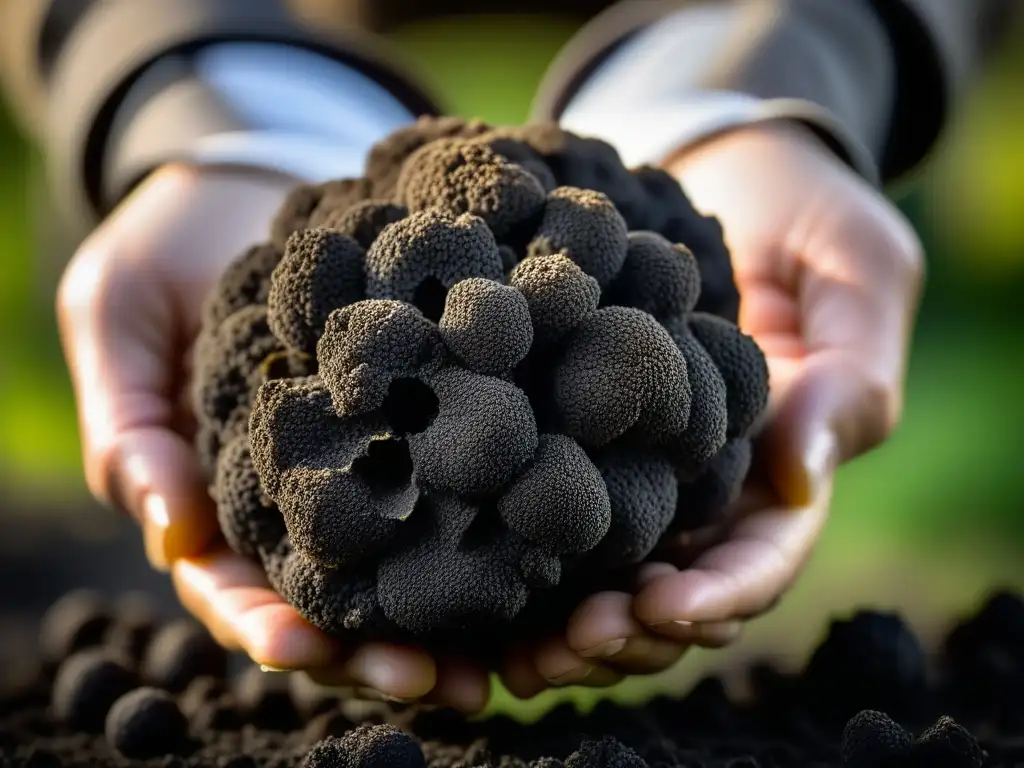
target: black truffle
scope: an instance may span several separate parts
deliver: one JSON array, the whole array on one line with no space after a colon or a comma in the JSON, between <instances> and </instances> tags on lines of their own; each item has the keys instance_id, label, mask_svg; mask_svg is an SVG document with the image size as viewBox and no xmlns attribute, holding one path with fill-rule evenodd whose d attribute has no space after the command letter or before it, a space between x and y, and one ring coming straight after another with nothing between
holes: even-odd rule
<instances>
[{"instance_id":1,"label":"black truffle","mask_svg":"<svg viewBox=\"0 0 1024 768\"><path fill-rule=\"evenodd\" d=\"M563 254L553 254L548 256L534 256L519 263L512 271L509 278L510 284L521 292L526 299L535 335L540 341L554 341L577 327L597 309L600 295L600 289L596 280Z\"/></svg>"},{"instance_id":2,"label":"black truffle","mask_svg":"<svg viewBox=\"0 0 1024 768\"><path fill-rule=\"evenodd\" d=\"M693 310L699 298L700 286L700 275L696 260L691 252L682 245L673 244L656 232L629 232L626 258L621 271L603 298L603 303L609 305L630 306L647 312L660 320L685 315Z\"/></svg>"},{"instance_id":3,"label":"black truffle","mask_svg":"<svg viewBox=\"0 0 1024 768\"><path fill-rule=\"evenodd\" d=\"M948 716L944 716L918 737L912 748L913 766L934 768L981 768L985 761L985 753L974 736L964 727Z\"/></svg>"},{"instance_id":4,"label":"black truffle","mask_svg":"<svg viewBox=\"0 0 1024 768\"><path fill-rule=\"evenodd\" d=\"M142 666L142 675L148 683L174 693L183 691L194 678L202 675L223 678L227 670L227 654L201 625L187 619L168 623L156 634L147 650Z\"/></svg>"},{"instance_id":5,"label":"black truffle","mask_svg":"<svg viewBox=\"0 0 1024 768\"><path fill-rule=\"evenodd\" d=\"M480 120L468 121L455 117L447 116L438 118L422 117L413 124L397 130L371 148L366 165L366 176L371 181L374 198L389 199L396 195L399 176L406 160L425 144L438 139L449 138L470 138L481 135L491 130L490 126Z\"/></svg>"},{"instance_id":6,"label":"black truffle","mask_svg":"<svg viewBox=\"0 0 1024 768\"><path fill-rule=\"evenodd\" d=\"M363 277L364 251L353 238L330 229L318 228L297 232L288 239L283 259L272 275L268 301L268 323L275 336L293 349L309 354L313 354L328 317L333 310L363 298Z\"/></svg>"},{"instance_id":7,"label":"black truffle","mask_svg":"<svg viewBox=\"0 0 1024 768\"><path fill-rule=\"evenodd\" d=\"M249 434L245 431L225 446L219 457L212 492L213 499L216 503L219 525L228 545L237 553L257 560L260 552L274 549L286 534L284 520L279 509L266 495L260 483L260 479L251 459Z\"/></svg>"},{"instance_id":8,"label":"black truffle","mask_svg":"<svg viewBox=\"0 0 1024 768\"><path fill-rule=\"evenodd\" d=\"M483 219L500 242L514 236L516 232L537 222L545 205L545 191L535 176L520 166L509 162L483 144L455 139L443 139L425 145L409 158L403 168L398 184L398 194L410 211L422 211L429 208L439 208L454 215L471 214Z\"/></svg>"},{"instance_id":9,"label":"black truffle","mask_svg":"<svg viewBox=\"0 0 1024 768\"><path fill-rule=\"evenodd\" d=\"M386 228L366 253L367 297L378 299L393 299L413 304L427 317L435 321L440 320L447 292L456 282L473 277L500 281L503 276L502 261L494 235L481 218L467 213L456 215L436 210L426 210L411 214L405 219Z\"/></svg>"},{"instance_id":10,"label":"black truffle","mask_svg":"<svg viewBox=\"0 0 1024 768\"><path fill-rule=\"evenodd\" d=\"M409 211L403 206L385 200L365 200L348 208L332 210L329 214L311 219L311 226L321 227L334 231L351 238L365 250L369 248L384 229L406 217Z\"/></svg>"},{"instance_id":11,"label":"black truffle","mask_svg":"<svg viewBox=\"0 0 1024 768\"><path fill-rule=\"evenodd\" d=\"M580 266L583 271L595 278L602 287L608 285L619 273L625 261L628 247L628 233L625 221L605 194L591 190L560 186L548 195L542 220L530 245L530 255L539 256L561 253Z\"/></svg>"},{"instance_id":12,"label":"black truffle","mask_svg":"<svg viewBox=\"0 0 1024 768\"><path fill-rule=\"evenodd\" d=\"M330 393L315 380L268 382L259 392L252 418L252 459L264 488L280 510L292 545L326 567L351 566L381 550L397 532L402 520L410 514L420 494L413 480L409 449L378 416L372 414L343 421L332 411Z\"/></svg>"},{"instance_id":13,"label":"black truffle","mask_svg":"<svg viewBox=\"0 0 1024 768\"><path fill-rule=\"evenodd\" d=\"M408 435L409 450L417 469L417 479L425 486L438 492L473 495L497 491L504 484L533 457L538 441L536 422L528 397L513 384L501 379L474 374L456 367L446 367L430 378L429 384L438 399L437 417L423 431Z\"/></svg>"},{"instance_id":14,"label":"black truffle","mask_svg":"<svg viewBox=\"0 0 1024 768\"><path fill-rule=\"evenodd\" d=\"M102 731L105 716L114 702L137 685L137 678L125 661L104 648L89 648L69 657L59 668L53 686L52 704L55 717L74 728L90 732Z\"/></svg>"},{"instance_id":15,"label":"black truffle","mask_svg":"<svg viewBox=\"0 0 1024 768\"><path fill-rule=\"evenodd\" d=\"M455 284L447 295L445 310L440 322L440 328L447 346L467 368L480 374L501 375L509 372L525 358L533 343L533 330L528 302L521 292L497 282L478 278L470 278Z\"/></svg>"},{"instance_id":16,"label":"black truffle","mask_svg":"<svg viewBox=\"0 0 1024 768\"><path fill-rule=\"evenodd\" d=\"M601 447L635 428L648 437L661 441L682 434L688 422L691 400L685 359L666 330L649 315L633 308L609 307L595 312L570 337L564 357L556 368L555 383L557 405L567 433L588 448Z\"/></svg>"},{"instance_id":17,"label":"black truffle","mask_svg":"<svg viewBox=\"0 0 1024 768\"><path fill-rule=\"evenodd\" d=\"M426 768L426 762L419 746L411 737L391 725L367 725L353 730L340 738L330 738L313 747L308 754L303 765L307 768Z\"/></svg>"},{"instance_id":18,"label":"black truffle","mask_svg":"<svg viewBox=\"0 0 1024 768\"><path fill-rule=\"evenodd\" d=\"M747 436L767 404L768 394L768 368L764 354L753 339L725 320L706 313L696 313L690 317L689 324L691 331L713 359L725 382L727 391L728 433L730 437Z\"/></svg>"},{"instance_id":19,"label":"black truffle","mask_svg":"<svg viewBox=\"0 0 1024 768\"><path fill-rule=\"evenodd\" d=\"M873 611L859 611L850 620L833 620L826 638L812 656L805 670L803 683L809 698L822 715L846 719L864 708L884 711L895 717L902 717L913 713L927 687L927 666L924 651L918 639L896 614ZM840 700L832 693L843 689L846 693Z\"/></svg>"},{"instance_id":20,"label":"black truffle","mask_svg":"<svg viewBox=\"0 0 1024 768\"><path fill-rule=\"evenodd\" d=\"M125 694L114 703L106 717L105 732L108 743L124 757L136 759L146 759L179 752L188 743L188 722L175 701L167 692L149 687L142 687Z\"/></svg>"},{"instance_id":21,"label":"black truffle","mask_svg":"<svg viewBox=\"0 0 1024 768\"><path fill-rule=\"evenodd\" d=\"M678 488L675 472L670 462L659 457L611 452L597 461L610 500L611 522L608 534L601 542L597 553L603 561L610 564L639 563L652 551L671 524L677 508Z\"/></svg>"},{"instance_id":22,"label":"black truffle","mask_svg":"<svg viewBox=\"0 0 1024 768\"><path fill-rule=\"evenodd\" d=\"M749 470L751 433L766 402L766 366L755 345L730 324L697 313L735 289L720 228L694 210L674 179L649 169L630 172L606 142L578 137L550 123L504 129L455 119L422 119L373 147L363 179L345 179L296 190L281 211L271 244L242 258L217 288L220 312L206 315L196 354L197 449L210 476L221 528L231 548L261 563L272 586L315 626L348 639L472 643L484 635L542 631L542 611L524 610L546 589L559 616L589 591L619 582L620 569L644 559L670 525L693 526L722 515Z\"/></svg>"},{"instance_id":23,"label":"black truffle","mask_svg":"<svg viewBox=\"0 0 1024 768\"><path fill-rule=\"evenodd\" d=\"M582 743L580 748L567 757L564 764L565 768L647 768L648 763L632 749L611 737L606 737L599 741L587 740Z\"/></svg>"},{"instance_id":24,"label":"black truffle","mask_svg":"<svg viewBox=\"0 0 1024 768\"><path fill-rule=\"evenodd\" d=\"M508 527L541 549L556 555L580 553L591 550L605 537L612 519L608 493L600 473L580 446L571 438L561 435L542 435L531 466L517 478L498 502L498 510L503 521Z\"/></svg>"},{"instance_id":25,"label":"black truffle","mask_svg":"<svg viewBox=\"0 0 1024 768\"><path fill-rule=\"evenodd\" d=\"M695 209L676 179L663 169L646 166L634 170L635 176L647 192L646 214L652 217L643 228L658 231L671 242L683 244L695 255L701 274L701 288L696 310L716 315L734 323L738 320L740 297L735 283L732 263L720 222L714 217L703 216Z\"/></svg>"},{"instance_id":26,"label":"black truffle","mask_svg":"<svg viewBox=\"0 0 1024 768\"><path fill-rule=\"evenodd\" d=\"M42 618L39 636L41 649L46 659L51 662L59 662L74 652L100 644L113 621L112 607L104 597L95 591L82 589L70 592L54 603Z\"/></svg>"},{"instance_id":27,"label":"black truffle","mask_svg":"<svg viewBox=\"0 0 1024 768\"><path fill-rule=\"evenodd\" d=\"M728 426L728 391L725 379L708 352L693 334L683 318L673 318L665 323L666 329L682 353L685 360L691 405L686 429L672 441L669 447L677 468L684 479L694 479L701 474L727 442Z\"/></svg>"},{"instance_id":28,"label":"black truffle","mask_svg":"<svg viewBox=\"0 0 1024 768\"><path fill-rule=\"evenodd\" d=\"M496 510L489 507L475 507L451 498L443 497L431 503L423 502L413 516L427 530L405 549L383 560L378 568L378 596L385 615L403 629L422 635L460 629L467 622L491 621L506 624L526 605L528 591L518 567L519 548L496 531Z\"/></svg>"},{"instance_id":29,"label":"black truffle","mask_svg":"<svg viewBox=\"0 0 1024 768\"><path fill-rule=\"evenodd\" d=\"M863 710L849 720L843 731L841 745L841 752L845 768L896 768L901 765L909 754L913 738L911 734L883 713L871 710Z\"/></svg>"},{"instance_id":30,"label":"black truffle","mask_svg":"<svg viewBox=\"0 0 1024 768\"><path fill-rule=\"evenodd\" d=\"M363 632L379 631L387 624L378 600L375 582L372 573L323 567L301 552L282 547L280 551L265 555L264 560L269 582L306 620L323 631L340 636Z\"/></svg>"},{"instance_id":31,"label":"black truffle","mask_svg":"<svg viewBox=\"0 0 1024 768\"><path fill-rule=\"evenodd\" d=\"M370 300L356 303L332 313L318 348L321 378L331 393L333 406L339 416L355 416L381 408L394 392L393 388L407 385L396 383L429 375L446 360L447 352L443 338L436 325L429 321L414 306L393 300ZM429 419L429 413L412 406L428 404L408 403L402 398L385 411L394 414L419 411L408 415L418 421ZM395 424L396 431L404 433L403 424Z\"/></svg>"},{"instance_id":32,"label":"black truffle","mask_svg":"<svg viewBox=\"0 0 1024 768\"><path fill-rule=\"evenodd\" d=\"M282 259L282 250L272 243L262 243L250 247L240 256L230 263L221 276L215 289L210 295L204 306L204 327L213 328L218 326L231 315L247 306L255 304L265 304L269 295L271 274Z\"/></svg>"},{"instance_id":33,"label":"black truffle","mask_svg":"<svg viewBox=\"0 0 1024 768\"><path fill-rule=\"evenodd\" d=\"M718 454L713 457L700 475L695 479L682 481L679 486L678 501L672 525L674 530L691 530L723 522L731 506L738 499L752 463L753 450L750 440L741 438L728 441Z\"/></svg>"}]
</instances>

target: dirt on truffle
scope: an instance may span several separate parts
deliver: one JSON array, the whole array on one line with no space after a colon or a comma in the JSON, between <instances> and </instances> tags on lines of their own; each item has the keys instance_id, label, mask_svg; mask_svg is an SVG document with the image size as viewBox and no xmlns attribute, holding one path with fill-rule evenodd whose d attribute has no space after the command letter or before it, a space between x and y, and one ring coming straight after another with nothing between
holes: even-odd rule
<instances>
[{"instance_id":1,"label":"dirt on truffle","mask_svg":"<svg viewBox=\"0 0 1024 768\"><path fill-rule=\"evenodd\" d=\"M209 298L195 359L194 408L199 420L197 449L208 474L224 537L233 550L261 564L274 588L315 626L336 636L416 641L429 647L482 647L487 635L511 640L539 635L560 622L581 599L647 557L666 533L719 521L745 479L769 385L766 361L758 345L735 326L738 295L720 226L695 211L677 182L657 168L626 168L612 147L544 123L504 129L446 118L421 120L381 141L370 154L365 177L296 188L270 226L269 241L238 256Z\"/></svg>"},{"instance_id":2,"label":"dirt on truffle","mask_svg":"<svg viewBox=\"0 0 1024 768\"><path fill-rule=\"evenodd\" d=\"M73 593L55 604L40 628L39 643L14 660L4 660L0 698L0 765L4 768L59 768L63 766L194 768L689 768L1010 768L1024 763L1024 596L999 590L973 615L956 623L940 647L926 651L897 615L865 610L834 622L800 674L787 674L764 662L748 669L749 694L741 700L731 697L718 678L706 678L681 699L660 697L633 709L606 702L584 716L568 705L559 706L534 725L524 725L502 715L473 723L448 710L391 710L380 704L359 708L303 677L249 667L229 675L226 654L196 627L179 621L156 625L135 662L110 641L112 635L76 631L101 615L114 626L138 624L136 616L95 594ZM34 655L39 648L65 648L63 658Z\"/></svg>"}]
</instances>

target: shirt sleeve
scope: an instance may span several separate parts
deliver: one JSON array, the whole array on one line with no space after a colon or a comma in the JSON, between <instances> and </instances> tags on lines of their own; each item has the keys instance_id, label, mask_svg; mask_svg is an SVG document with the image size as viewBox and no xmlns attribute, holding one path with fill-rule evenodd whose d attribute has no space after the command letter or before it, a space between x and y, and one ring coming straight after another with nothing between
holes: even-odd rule
<instances>
[{"instance_id":1,"label":"shirt sleeve","mask_svg":"<svg viewBox=\"0 0 1024 768\"><path fill-rule=\"evenodd\" d=\"M560 120L568 129L607 139L631 161L658 162L672 152L729 128L774 119L794 119L806 124L856 170L875 183L886 183L915 167L932 147L958 95L998 36L984 33L993 27L992 17L1011 8L1006 0L692 0L637 0L619 3L587 25L559 56L542 87L533 111L536 117Z\"/></svg>"},{"instance_id":2,"label":"shirt sleeve","mask_svg":"<svg viewBox=\"0 0 1024 768\"><path fill-rule=\"evenodd\" d=\"M103 197L108 203L121 199L134 184L158 166L175 160L200 165L241 166L266 169L312 183L362 174L366 155L374 143L415 118L415 114L388 90L356 68L308 50L277 44L231 42L208 46L189 56L170 56L155 63L125 96L112 130L112 147L105 160ZM161 128L170 122L182 125L180 130L169 132ZM180 119L183 114L195 116L186 124Z\"/></svg>"},{"instance_id":3,"label":"shirt sleeve","mask_svg":"<svg viewBox=\"0 0 1024 768\"><path fill-rule=\"evenodd\" d=\"M222 73L205 80L190 61L202 50L225 43L262 43L309 53L301 75L297 89L308 92L310 80L321 76L325 65L307 63L317 57L359 72L415 116L438 113L436 103L382 41L354 29L315 27L295 16L282 0L0 0L0 46L5 48L0 70L18 111L44 151L54 201L73 231L86 232L116 204L118 191L129 188L142 163L172 150L181 153L186 145L200 147L208 155L237 153L243 139L255 148L258 134L279 131L278 123L251 125L252 114L237 113L232 99L242 90L237 82L226 89L214 82L231 68L207 58L205 67ZM311 141L325 139L326 133L310 136L308 127L297 128L294 116L286 133L294 144L297 133ZM237 55L234 79L253 57ZM134 127L133 120L151 120L147 132ZM130 151L119 145L131 138ZM336 68L330 78L345 77ZM237 134L230 142L223 135Z\"/></svg>"}]
</instances>

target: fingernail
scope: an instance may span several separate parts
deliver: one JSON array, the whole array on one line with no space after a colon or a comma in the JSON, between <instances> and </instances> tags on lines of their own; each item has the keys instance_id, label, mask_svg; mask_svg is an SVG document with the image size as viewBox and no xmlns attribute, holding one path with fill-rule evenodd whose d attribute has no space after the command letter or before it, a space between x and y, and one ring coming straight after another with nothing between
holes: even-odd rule
<instances>
[{"instance_id":1,"label":"fingernail","mask_svg":"<svg viewBox=\"0 0 1024 768\"><path fill-rule=\"evenodd\" d=\"M689 628L693 626L695 622L682 620L674 620L672 621L667 621L654 623L649 626L656 627L674 626L682 628Z\"/></svg>"},{"instance_id":2,"label":"fingernail","mask_svg":"<svg viewBox=\"0 0 1024 768\"><path fill-rule=\"evenodd\" d=\"M381 696L392 696L388 691L407 690L413 680L408 679L410 675L415 675L415 670L411 671L400 662L393 659L394 651L364 646L355 651L345 664L345 670L351 678L363 687L379 691ZM421 693L415 688L418 694L411 698L415 700L426 694L433 686L435 681L430 680L423 683L424 689Z\"/></svg>"},{"instance_id":3,"label":"fingernail","mask_svg":"<svg viewBox=\"0 0 1024 768\"><path fill-rule=\"evenodd\" d=\"M618 639L606 642L596 647L579 652L579 655L585 658L609 658L622 651L627 642L625 639Z\"/></svg>"},{"instance_id":4,"label":"fingernail","mask_svg":"<svg viewBox=\"0 0 1024 768\"><path fill-rule=\"evenodd\" d=\"M582 667L575 667L560 674L547 678L548 682L554 685L566 685L578 683L587 678L596 668L591 665L587 665Z\"/></svg>"},{"instance_id":5,"label":"fingernail","mask_svg":"<svg viewBox=\"0 0 1024 768\"><path fill-rule=\"evenodd\" d=\"M170 516L166 503L159 495L149 494L144 499L142 505L143 518L142 523L145 554L152 567L158 571L165 572L169 570L169 564L166 552L166 535L170 525Z\"/></svg>"},{"instance_id":6,"label":"fingernail","mask_svg":"<svg viewBox=\"0 0 1024 768\"><path fill-rule=\"evenodd\" d=\"M415 698L402 698L389 695L382 692L374 688L362 687L357 687L354 692L358 698L368 701L383 701L401 704L412 704L418 700Z\"/></svg>"},{"instance_id":7,"label":"fingernail","mask_svg":"<svg viewBox=\"0 0 1024 768\"><path fill-rule=\"evenodd\" d=\"M829 430L824 430L815 434L809 443L803 457L803 464L807 479L807 489L809 496L805 503L809 503L819 495L828 478L835 469L837 446L834 434Z\"/></svg>"},{"instance_id":8,"label":"fingernail","mask_svg":"<svg viewBox=\"0 0 1024 768\"><path fill-rule=\"evenodd\" d=\"M799 459L788 464L788 473L785 466L781 468L783 475L776 477L776 485L787 503L800 507L811 504L818 496L835 467L837 445L833 433L827 429L823 429L813 435Z\"/></svg>"},{"instance_id":9,"label":"fingernail","mask_svg":"<svg viewBox=\"0 0 1024 768\"><path fill-rule=\"evenodd\" d=\"M279 673L291 671L285 669L269 666L270 665L261 664L260 667L261 671L267 673Z\"/></svg>"}]
</instances>

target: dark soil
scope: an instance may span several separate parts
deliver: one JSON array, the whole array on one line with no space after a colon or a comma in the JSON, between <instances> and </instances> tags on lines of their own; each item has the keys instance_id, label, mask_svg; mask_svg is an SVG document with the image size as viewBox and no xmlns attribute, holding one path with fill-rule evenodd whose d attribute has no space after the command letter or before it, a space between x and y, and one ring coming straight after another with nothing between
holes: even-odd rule
<instances>
[{"instance_id":1,"label":"dark soil","mask_svg":"<svg viewBox=\"0 0 1024 768\"><path fill-rule=\"evenodd\" d=\"M753 768L819 766L945 768L1024 765L1024 597L1008 591L995 592L977 613L957 623L941 646L928 654L896 615L865 611L835 622L801 674L786 674L765 663L749 669L750 695L743 701L730 697L720 680L708 677L681 699L658 698L635 710L605 702L585 716L563 705L532 726L501 717L471 723L448 711L387 710L355 716L350 704L300 678L249 667L233 675L227 654L193 625L180 620L158 623L138 599L110 601L91 591L67 594L49 612L38 629L38 641L4 662L0 715L0 766L35 768L66 766L131 766L256 768L260 766L490 768L616 768L620 767Z\"/></svg>"}]
</instances>

